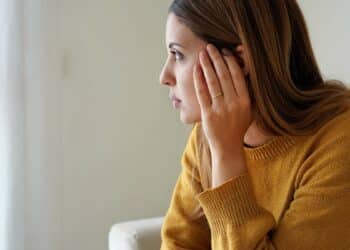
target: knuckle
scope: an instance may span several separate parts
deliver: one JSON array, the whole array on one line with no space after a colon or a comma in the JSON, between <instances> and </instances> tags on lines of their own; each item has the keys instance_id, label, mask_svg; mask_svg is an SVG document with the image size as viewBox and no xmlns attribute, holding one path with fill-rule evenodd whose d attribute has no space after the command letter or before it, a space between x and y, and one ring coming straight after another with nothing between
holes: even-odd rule
<instances>
[{"instance_id":1,"label":"knuckle","mask_svg":"<svg viewBox=\"0 0 350 250\"><path fill-rule=\"evenodd\" d=\"M219 77L224 81L230 81L231 80L228 74L224 73L221 73Z\"/></svg>"},{"instance_id":2,"label":"knuckle","mask_svg":"<svg viewBox=\"0 0 350 250\"><path fill-rule=\"evenodd\" d=\"M229 106L229 110L232 111L236 112L237 111L239 110L239 105L235 102L231 102Z\"/></svg>"},{"instance_id":3,"label":"knuckle","mask_svg":"<svg viewBox=\"0 0 350 250\"><path fill-rule=\"evenodd\" d=\"M239 72L233 68L232 67L231 73L233 78L238 78L239 76Z\"/></svg>"},{"instance_id":4,"label":"knuckle","mask_svg":"<svg viewBox=\"0 0 350 250\"><path fill-rule=\"evenodd\" d=\"M205 94L205 89L203 88L199 88L198 91L199 94L201 95Z\"/></svg>"},{"instance_id":5,"label":"knuckle","mask_svg":"<svg viewBox=\"0 0 350 250\"><path fill-rule=\"evenodd\" d=\"M214 84L215 86L216 80L215 82L214 78L210 77L208 80L208 84L213 86Z\"/></svg>"}]
</instances>

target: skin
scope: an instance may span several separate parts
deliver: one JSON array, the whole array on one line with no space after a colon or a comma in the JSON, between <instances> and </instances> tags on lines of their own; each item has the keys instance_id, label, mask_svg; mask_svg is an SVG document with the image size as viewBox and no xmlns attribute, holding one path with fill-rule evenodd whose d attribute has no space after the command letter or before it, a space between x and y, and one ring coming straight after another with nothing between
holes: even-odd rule
<instances>
[{"instance_id":1,"label":"skin","mask_svg":"<svg viewBox=\"0 0 350 250\"><path fill-rule=\"evenodd\" d=\"M179 108L181 121L185 124L191 124L197 122L202 121L201 110L195 88L194 82L193 69L196 64L200 64L199 56L200 52L206 49L207 42L200 39L187 27L178 21L177 17L173 13L169 13L166 25L166 45L168 52L168 57L159 76L159 80L161 84L169 87L169 96L174 95L181 100L180 106ZM266 133L266 132L259 130L254 120L252 121L244 135L244 143L253 147L261 146L274 137ZM246 57L244 45L239 45L236 50L243 61L245 66L242 70L244 75L249 74L249 66ZM171 43L177 43L181 45L174 45L169 48Z\"/></svg>"}]
</instances>

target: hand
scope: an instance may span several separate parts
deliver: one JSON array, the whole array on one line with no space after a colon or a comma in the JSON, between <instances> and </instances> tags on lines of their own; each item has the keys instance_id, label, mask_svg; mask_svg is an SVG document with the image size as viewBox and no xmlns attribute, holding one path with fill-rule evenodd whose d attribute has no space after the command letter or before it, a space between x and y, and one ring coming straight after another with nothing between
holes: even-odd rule
<instances>
[{"instance_id":1,"label":"hand","mask_svg":"<svg viewBox=\"0 0 350 250\"><path fill-rule=\"evenodd\" d=\"M202 126L212 152L220 155L234 151L240 150L239 147L243 147L243 140L246 132L252 121L251 103L244 75L236 59L232 54L228 56L222 56L215 46L208 44L205 50L201 51L199 57L200 65L196 64L193 72L196 94L200 105L201 111ZM213 99L210 96L214 96L222 91L223 95Z\"/></svg>"}]
</instances>

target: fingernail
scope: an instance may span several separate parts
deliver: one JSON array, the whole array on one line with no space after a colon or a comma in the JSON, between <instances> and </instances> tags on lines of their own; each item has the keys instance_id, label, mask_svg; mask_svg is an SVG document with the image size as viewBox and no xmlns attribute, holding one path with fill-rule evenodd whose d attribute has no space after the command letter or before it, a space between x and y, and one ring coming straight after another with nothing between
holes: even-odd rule
<instances>
[{"instance_id":1,"label":"fingernail","mask_svg":"<svg viewBox=\"0 0 350 250\"><path fill-rule=\"evenodd\" d=\"M223 55L228 56L230 56L234 54L229 50L225 48L224 48L220 51L222 51Z\"/></svg>"}]
</instances>

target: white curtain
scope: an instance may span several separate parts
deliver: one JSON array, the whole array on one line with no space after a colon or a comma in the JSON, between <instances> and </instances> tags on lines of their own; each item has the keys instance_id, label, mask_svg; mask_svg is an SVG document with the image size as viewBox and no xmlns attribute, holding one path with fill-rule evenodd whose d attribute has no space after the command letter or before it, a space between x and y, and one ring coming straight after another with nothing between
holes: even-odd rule
<instances>
[{"instance_id":1,"label":"white curtain","mask_svg":"<svg viewBox=\"0 0 350 250\"><path fill-rule=\"evenodd\" d=\"M63 177L62 135L60 71L61 59L59 45L59 28L56 0L0 0L0 250L59 250L64 249L62 234L63 228Z\"/></svg>"}]
</instances>

